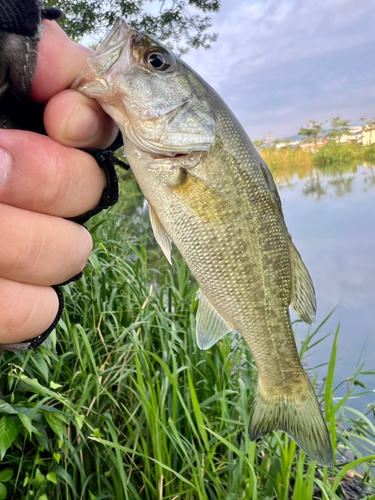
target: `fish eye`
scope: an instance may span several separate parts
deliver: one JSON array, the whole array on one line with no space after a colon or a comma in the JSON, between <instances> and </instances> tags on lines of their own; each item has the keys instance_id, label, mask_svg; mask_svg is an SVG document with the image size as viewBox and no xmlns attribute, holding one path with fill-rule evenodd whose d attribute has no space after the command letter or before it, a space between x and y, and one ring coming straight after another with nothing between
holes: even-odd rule
<instances>
[{"instance_id":1,"label":"fish eye","mask_svg":"<svg viewBox=\"0 0 375 500\"><path fill-rule=\"evenodd\" d=\"M144 59L145 63L150 67L159 71L165 71L170 67L172 63L170 53L159 50L151 50L145 53Z\"/></svg>"}]
</instances>

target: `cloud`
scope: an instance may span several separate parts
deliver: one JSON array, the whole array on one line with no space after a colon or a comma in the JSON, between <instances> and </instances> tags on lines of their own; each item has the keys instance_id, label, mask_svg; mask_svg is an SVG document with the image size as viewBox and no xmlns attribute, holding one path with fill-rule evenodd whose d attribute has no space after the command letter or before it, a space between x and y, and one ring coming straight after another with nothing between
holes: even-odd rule
<instances>
[{"instance_id":1,"label":"cloud","mask_svg":"<svg viewBox=\"0 0 375 500\"><path fill-rule=\"evenodd\" d=\"M335 78L329 81L320 83L320 87L321 89L326 92L333 91L338 91L343 90L343 88L347 82L349 82L348 78L344 76L336 78Z\"/></svg>"},{"instance_id":2,"label":"cloud","mask_svg":"<svg viewBox=\"0 0 375 500\"><path fill-rule=\"evenodd\" d=\"M369 117L375 115L375 66L374 62L375 20L375 7L372 0L365 0L355 3L350 0L328 0L318 3L312 0L240 2L234 6L230 0L223 0L221 12L213 17L213 31L219 34L219 39L208 52L201 49L189 53L183 58L218 91L254 138L265 137L270 129L278 137L295 133L309 119L321 121L337 115L355 121L362 115Z\"/></svg>"}]
</instances>

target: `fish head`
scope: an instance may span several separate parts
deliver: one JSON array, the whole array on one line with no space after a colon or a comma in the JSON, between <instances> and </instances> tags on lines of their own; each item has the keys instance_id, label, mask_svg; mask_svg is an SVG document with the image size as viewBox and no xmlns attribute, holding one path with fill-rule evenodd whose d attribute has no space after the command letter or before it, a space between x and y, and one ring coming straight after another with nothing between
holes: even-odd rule
<instances>
[{"instance_id":1,"label":"fish head","mask_svg":"<svg viewBox=\"0 0 375 500\"><path fill-rule=\"evenodd\" d=\"M88 58L88 64L76 81L74 87L98 101L120 127L125 139L130 141L143 152L170 157L197 151L207 151L215 141L215 125L214 112L205 96L208 91L197 76L187 65L156 39L131 28L121 17L94 54Z\"/></svg>"}]
</instances>

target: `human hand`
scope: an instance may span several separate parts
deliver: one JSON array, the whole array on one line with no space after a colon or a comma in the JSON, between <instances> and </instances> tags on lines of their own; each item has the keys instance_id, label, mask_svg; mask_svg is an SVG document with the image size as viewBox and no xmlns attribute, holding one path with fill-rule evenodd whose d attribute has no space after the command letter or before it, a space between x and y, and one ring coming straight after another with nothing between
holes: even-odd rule
<instances>
[{"instance_id":1,"label":"human hand","mask_svg":"<svg viewBox=\"0 0 375 500\"><path fill-rule=\"evenodd\" d=\"M45 28L40 43L31 96L37 102L47 102L44 115L44 124L49 137L30 132L17 130L0 130L0 343L16 343L36 337L48 329L56 317L59 305L58 297L51 286L67 281L83 269L88 259L92 246L92 240L87 230L78 224L64 219L78 216L98 206L106 183L105 175L92 156L75 148L106 148L113 142L117 134L117 128L96 102L78 92L67 89L84 66L91 51L72 42L55 22L43 21Z\"/></svg>"}]
</instances>

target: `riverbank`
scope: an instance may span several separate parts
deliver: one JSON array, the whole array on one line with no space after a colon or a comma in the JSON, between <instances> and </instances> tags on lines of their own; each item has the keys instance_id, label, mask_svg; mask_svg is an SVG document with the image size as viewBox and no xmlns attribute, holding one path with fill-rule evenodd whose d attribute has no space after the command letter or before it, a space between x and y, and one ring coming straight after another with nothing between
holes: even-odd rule
<instances>
[{"instance_id":1,"label":"riverbank","mask_svg":"<svg viewBox=\"0 0 375 500\"><path fill-rule=\"evenodd\" d=\"M345 143L339 144L334 141L330 141L315 152L303 150L299 147L294 150L288 147L277 149L274 147L261 149L260 153L266 162L275 178L283 178L287 179L295 175L302 178L316 167L334 167L339 164L341 172L346 164L349 170L353 162L370 162L375 163L375 144L368 146L363 146L357 143Z\"/></svg>"}]
</instances>

